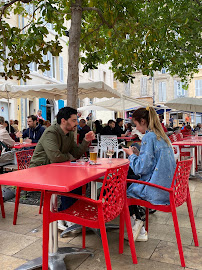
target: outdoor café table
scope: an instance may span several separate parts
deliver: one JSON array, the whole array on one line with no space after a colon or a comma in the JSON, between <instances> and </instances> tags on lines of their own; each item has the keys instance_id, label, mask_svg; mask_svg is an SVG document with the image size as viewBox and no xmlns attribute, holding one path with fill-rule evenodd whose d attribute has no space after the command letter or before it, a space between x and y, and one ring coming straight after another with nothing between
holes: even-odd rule
<instances>
[{"instance_id":1,"label":"outdoor caf\u00e9 table","mask_svg":"<svg viewBox=\"0 0 202 270\"><path fill-rule=\"evenodd\" d=\"M129 160L127 159L113 158L109 164L109 158L98 158L97 161L96 165L90 165L90 163L89 162L85 162L81 163L82 162L73 162L73 163L69 161L61 163L53 163L52 166L64 167L83 168L96 167L102 169L107 169L112 168L123 165L129 163ZM96 200L97 198L97 182L95 181L91 181L91 198ZM82 227L81 226L77 224L74 224L62 232L60 236L62 237L67 233L71 231L77 230ZM106 223L106 228L115 229L119 228L119 225L111 224L113 223L108 223L107 225ZM99 230L93 229L92 229L94 233L96 233L99 237L100 235L100 234Z\"/></svg>"},{"instance_id":2,"label":"outdoor caf\u00e9 table","mask_svg":"<svg viewBox=\"0 0 202 270\"><path fill-rule=\"evenodd\" d=\"M194 137L180 141L174 142L171 144L175 145L179 145L177 146L181 147L185 146L190 147L191 153L191 155L194 159L192 165L191 171L191 175L195 176L195 165L197 158L196 160L195 149L197 147L199 147L198 156L199 154L199 160L201 160L201 150L202 142L202 138L198 137Z\"/></svg>"},{"instance_id":3,"label":"outdoor caf\u00e9 table","mask_svg":"<svg viewBox=\"0 0 202 270\"><path fill-rule=\"evenodd\" d=\"M55 166L51 165L46 165L13 172L5 174L0 174L0 185L12 185L27 188L31 188L39 190L47 191L60 192L68 192L100 177L105 175L106 169L102 169L97 166L81 167L78 168L62 166ZM66 255L70 254L87 253L92 253L86 249L72 248L67 247L65 248L58 248L57 221L50 224L49 249L49 268L52 270L66 270L65 264L63 260ZM40 257L28 262L21 266L15 269L18 270L35 269L41 267L42 263L42 257ZM52 196L52 202L55 206L55 202L54 200L56 196ZM43 209L43 213L45 213L46 209ZM50 205L52 210L53 205Z\"/></svg>"},{"instance_id":4,"label":"outdoor caf\u00e9 table","mask_svg":"<svg viewBox=\"0 0 202 270\"><path fill-rule=\"evenodd\" d=\"M25 148L34 147L38 144L36 143L28 143L24 142L22 143L15 143L13 147L11 148L17 149L17 150Z\"/></svg>"}]
</instances>

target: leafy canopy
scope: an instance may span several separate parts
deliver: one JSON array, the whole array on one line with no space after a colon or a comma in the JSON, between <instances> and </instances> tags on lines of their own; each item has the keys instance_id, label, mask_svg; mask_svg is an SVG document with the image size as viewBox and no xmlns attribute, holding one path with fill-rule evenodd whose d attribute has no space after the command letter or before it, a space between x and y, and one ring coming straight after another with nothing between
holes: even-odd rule
<instances>
[{"instance_id":1,"label":"leafy canopy","mask_svg":"<svg viewBox=\"0 0 202 270\"><path fill-rule=\"evenodd\" d=\"M131 79L134 72L139 71L146 75L153 75L153 72L166 68L172 75L176 74L185 82L192 77L194 73L198 71L198 65L202 63L201 58L201 19L202 13L200 0L94 0L80 0L83 9L82 18L80 48L82 53L81 60L84 66L83 71L97 68L98 64L110 61L112 70L116 79L126 82ZM29 78L29 63L33 62L37 63L42 71L49 69L49 61L44 61L43 56L49 51L54 55L58 55L62 49L59 43L58 36L65 34L65 22L71 19L71 6L78 2L78 0L59 0L61 1L50 0L42 1L32 0L16 1L14 0L1 5L0 30L1 39L0 48L0 58L4 63L4 71L1 75L7 79L16 76L25 80ZM24 29L10 26L9 22L12 12L17 15L25 16L28 20L28 22ZM46 23L52 23L57 34L54 40L47 41L48 31L46 27ZM31 17L26 10L25 3L35 4ZM5 47L8 47L8 54L5 58Z\"/></svg>"}]
</instances>

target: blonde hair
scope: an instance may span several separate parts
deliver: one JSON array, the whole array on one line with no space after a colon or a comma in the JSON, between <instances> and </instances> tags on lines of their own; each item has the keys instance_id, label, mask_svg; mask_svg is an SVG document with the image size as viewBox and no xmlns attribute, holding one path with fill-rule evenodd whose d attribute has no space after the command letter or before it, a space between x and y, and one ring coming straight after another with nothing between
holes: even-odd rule
<instances>
[{"instance_id":1,"label":"blonde hair","mask_svg":"<svg viewBox=\"0 0 202 270\"><path fill-rule=\"evenodd\" d=\"M138 109L134 112L132 117L137 121L140 123L141 121L141 119L145 119L147 123L149 129L155 133L159 141L161 137L168 145L171 145L171 143L164 131L157 114L153 107L148 107L146 108L140 108Z\"/></svg>"}]
</instances>

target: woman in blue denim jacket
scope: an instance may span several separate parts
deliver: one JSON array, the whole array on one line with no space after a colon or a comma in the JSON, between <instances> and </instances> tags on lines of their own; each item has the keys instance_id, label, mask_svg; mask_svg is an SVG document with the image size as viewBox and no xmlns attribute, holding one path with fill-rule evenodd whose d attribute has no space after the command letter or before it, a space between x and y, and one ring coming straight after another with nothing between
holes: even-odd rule
<instances>
[{"instance_id":1,"label":"woman in blue denim jacket","mask_svg":"<svg viewBox=\"0 0 202 270\"><path fill-rule=\"evenodd\" d=\"M130 146L129 149L125 148L124 147L124 151L129 155L130 166L133 171L135 175L139 175L141 180L166 187L170 188L172 181L176 165L174 157L173 149L170 141L166 135L162 127L158 117L155 111L151 106L146 108L140 108L136 110L133 114L132 118L137 130L144 134L142 141L141 146L140 152ZM140 184L132 183L127 190L127 194L129 197L133 197L151 202L153 204L169 204L169 196L168 192L157 189L156 188Z\"/></svg>"}]
</instances>

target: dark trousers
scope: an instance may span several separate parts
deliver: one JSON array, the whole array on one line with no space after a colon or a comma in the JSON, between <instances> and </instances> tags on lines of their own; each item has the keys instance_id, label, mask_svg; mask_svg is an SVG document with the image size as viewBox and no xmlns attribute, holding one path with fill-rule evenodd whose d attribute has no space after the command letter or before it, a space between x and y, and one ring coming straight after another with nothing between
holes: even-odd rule
<instances>
[{"instance_id":1,"label":"dark trousers","mask_svg":"<svg viewBox=\"0 0 202 270\"><path fill-rule=\"evenodd\" d=\"M129 207L130 216L132 216L134 213L136 217L136 219L140 219L141 221L141 216L139 210L138 211L138 206L134 205L132 205L130 206ZM138 180L140 177L139 175L135 175L132 169L129 167L127 178L128 179L134 179ZM127 184L127 189L130 185L132 184Z\"/></svg>"},{"instance_id":2,"label":"dark trousers","mask_svg":"<svg viewBox=\"0 0 202 270\"><path fill-rule=\"evenodd\" d=\"M68 208L74 204L77 200L77 199L72 198L64 196L61 196L61 203L59 208L58 211L62 211ZM72 190L71 193L78 194L78 195L82 195L82 187L79 187L79 188Z\"/></svg>"}]
</instances>

